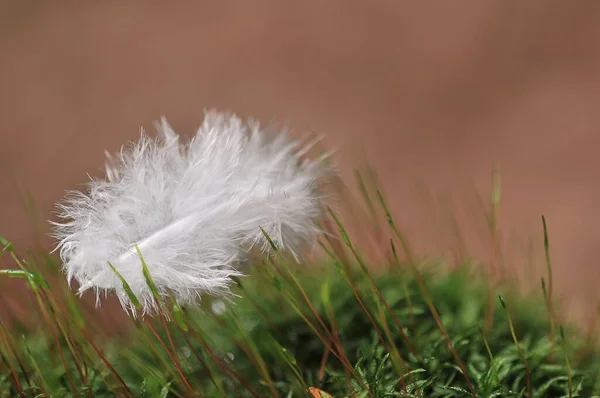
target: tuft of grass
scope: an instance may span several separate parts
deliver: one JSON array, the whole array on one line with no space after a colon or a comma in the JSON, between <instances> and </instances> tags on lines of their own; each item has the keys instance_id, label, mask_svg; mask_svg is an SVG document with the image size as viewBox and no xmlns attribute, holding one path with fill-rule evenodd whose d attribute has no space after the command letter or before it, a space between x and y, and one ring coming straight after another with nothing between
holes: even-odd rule
<instances>
[{"instance_id":1,"label":"tuft of grass","mask_svg":"<svg viewBox=\"0 0 600 398\"><path fill-rule=\"evenodd\" d=\"M377 191L378 209L362 177L357 173L359 187L374 221L378 212L387 219L391 242L379 224L374 228L390 252L386 263L372 264L361 254L361 244L352 240L337 213L329 209L328 232L320 241L325 258L295 266L263 230L274 254L269 257L256 257L246 279L236 281L233 291L238 298L228 301L206 297L198 308L184 308L159 296L150 269L138 248L144 278L154 294L158 315L154 317L132 317L121 334L108 338L94 324L66 283L48 284L59 273L53 258L47 255L22 258L8 240L0 237L0 255L13 261L15 268L0 271L0 277L25 284L38 307L29 309L31 319L8 328L8 319L0 319L0 397L189 397L428 397L591 397L600 395L600 358L595 347L576 328L559 326L559 336L554 336L556 316L552 302L552 283L547 226L544 220L544 235L548 266L548 286L544 279L539 297L522 297L513 287L483 277L474 264L466 261L457 267L447 267L440 261L417 261L407 239L400 233L382 194ZM126 281L111 264L106 264L117 274L132 304L131 313L140 315L140 304ZM500 193L492 194L494 242ZM401 262L397 248L401 249L406 260ZM490 293L501 298L490 303ZM493 247L491 261L498 255Z\"/></svg>"}]
</instances>

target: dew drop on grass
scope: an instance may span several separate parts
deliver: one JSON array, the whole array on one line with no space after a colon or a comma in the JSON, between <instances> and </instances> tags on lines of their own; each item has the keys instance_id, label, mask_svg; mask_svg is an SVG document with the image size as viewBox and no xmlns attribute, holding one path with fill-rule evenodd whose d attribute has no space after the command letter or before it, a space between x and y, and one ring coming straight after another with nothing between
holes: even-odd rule
<instances>
[{"instance_id":1,"label":"dew drop on grass","mask_svg":"<svg viewBox=\"0 0 600 398\"><path fill-rule=\"evenodd\" d=\"M223 301L219 300L217 301L215 301L212 305L212 310L214 314L219 315L220 315L225 312L226 308L225 304Z\"/></svg>"}]
</instances>

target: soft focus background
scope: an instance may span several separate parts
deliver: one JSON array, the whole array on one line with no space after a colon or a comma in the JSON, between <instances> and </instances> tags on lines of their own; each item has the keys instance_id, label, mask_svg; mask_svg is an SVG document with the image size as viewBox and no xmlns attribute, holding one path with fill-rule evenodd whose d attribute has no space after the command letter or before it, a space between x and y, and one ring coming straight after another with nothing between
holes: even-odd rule
<instances>
[{"instance_id":1,"label":"soft focus background","mask_svg":"<svg viewBox=\"0 0 600 398\"><path fill-rule=\"evenodd\" d=\"M176 129L190 135L201 122L204 108L231 109L241 116L284 122L298 130L325 134L329 145L339 146L339 163L343 176L352 183L352 169L370 163L378 172L399 222L415 247L427 253L455 253L460 247L487 262L490 241L483 210L488 208L492 166L497 161L502 175L501 230L504 261L515 273L537 286L543 267L541 213L545 214L549 223L557 292L581 300L576 312L594 311L600 278L597 250L600 234L600 46L600 3L594 0L571 2L554 0L425 2L411 1L329 1L177 2L48 2L0 1L0 232L21 248L31 247L41 235L44 248L53 244L45 235L47 224L36 233L20 203L17 181L32 194L45 218L52 218L53 203L88 179L85 173L100 174L105 149L113 152L138 136L140 124L152 129L152 122L164 114ZM463 234L459 240L455 223Z\"/></svg>"}]
</instances>

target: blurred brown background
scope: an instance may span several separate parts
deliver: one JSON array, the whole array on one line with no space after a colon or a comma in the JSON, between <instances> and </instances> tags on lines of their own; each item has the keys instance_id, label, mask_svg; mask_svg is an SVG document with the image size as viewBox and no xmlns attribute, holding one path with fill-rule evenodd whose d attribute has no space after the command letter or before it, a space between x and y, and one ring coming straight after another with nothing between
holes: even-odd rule
<instances>
[{"instance_id":1,"label":"blurred brown background","mask_svg":"<svg viewBox=\"0 0 600 398\"><path fill-rule=\"evenodd\" d=\"M327 135L328 144L339 146L339 165L350 182L353 168L369 162L377 169L397 217L415 246L431 253L446 252L458 246L451 215L457 218L467 250L486 261L489 239L477 193L488 203L492 164L497 161L502 173L501 227L505 261L517 274L539 283L523 271L527 264L543 261L541 213L548 217L558 292L596 299L600 277L596 250L600 233L600 112L600 3L594 0L570 2L556 0L423 2L413 1L329 1L177 2L39 2L14 0L0 2L0 232L24 249L35 239L13 182L14 176L28 188L48 219L55 200L101 170L104 148L114 152L164 113L177 130L192 133L203 118L203 108L231 109L240 115L286 122L300 131L308 130ZM433 203L428 203L423 186L429 190Z\"/></svg>"}]
</instances>

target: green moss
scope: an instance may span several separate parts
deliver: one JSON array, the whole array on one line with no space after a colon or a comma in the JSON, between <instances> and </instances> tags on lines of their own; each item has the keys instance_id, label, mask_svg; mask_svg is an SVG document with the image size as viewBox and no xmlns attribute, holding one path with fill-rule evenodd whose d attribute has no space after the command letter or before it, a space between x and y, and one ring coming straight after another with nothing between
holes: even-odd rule
<instances>
[{"instance_id":1,"label":"green moss","mask_svg":"<svg viewBox=\"0 0 600 398\"><path fill-rule=\"evenodd\" d=\"M336 397L348 396L353 392L358 396L389 397L452 397L471 396L469 385L433 318L413 274L402 268L384 267L372 276L394 317L384 308L383 301L373 293L372 285L359 268L344 264L345 272L337 272L334 263L290 269L296 279L291 278L286 267L271 264L259 267L234 290L241 296L230 303L206 299L200 309L183 309L181 316L190 330L183 332L174 321L168 325L182 373L200 396L252 396L250 389L258 396L306 396L307 387L316 387ZM527 374L524 361L511 337L507 314L497 300L492 330L482 333L488 293L484 280L464 266L453 272L440 272L435 268L425 268L421 275L457 354L464 365L472 387L478 397L527 397ZM68 396L74 387L80 394L101 397L127 394L120 382L81 333L77 324L64 308L55 314L73 341L75 348L73 355L56 325L36 331L25 331L25 338L3 332L1 390L14 397L17 393L16 373L25 396L36 396L44 391L54 396ZM548 337L548 321L543 300L522 298L506 289L500 289L513 321L515 333L527 363L532 397L569 397L569 372L563 350L554 348ZM136 397L186 396L182 379L163 347L146 326L138 323L132 334L99 345L110 364ZM592 351L576 362L575 352L583 343L573 330L566 337L566 352L571 358L571 396L593 397L600 363ZM346 365L327 350L324 340L339 353L330 339L333 335L343 349ZM154 328L167 347L171 347L162 324L154 319ZM66 367L60 357L52 330L56 331ZM302 289L325 328L311 310L296 282ZM401 327L416 355L402 337L397 325ZM562 347L562 339L558 336L554 347ZM347 274L352 273L352 287L348 283Z\"/></svg>"}]
</instances>

